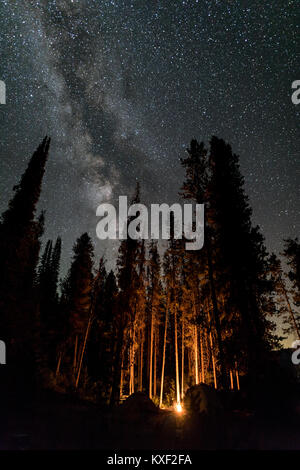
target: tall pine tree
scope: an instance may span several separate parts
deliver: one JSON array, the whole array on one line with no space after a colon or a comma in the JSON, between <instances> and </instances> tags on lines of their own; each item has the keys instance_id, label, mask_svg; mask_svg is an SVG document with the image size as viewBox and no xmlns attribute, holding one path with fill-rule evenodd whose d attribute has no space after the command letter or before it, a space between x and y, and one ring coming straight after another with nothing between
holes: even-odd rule
<instances>
[{"instance_id":1,"label":"tall pine tree","mask_svg":"<svg viewBox=\"0 0 300 470\"><path fill-rule=\"evenodd\" d=\"M3 213L0 228L0 309L1 335L7 346L7 354L11 371L14 367L23 373L25 382L33 375L27 373L28 369L32 369L34 362L34 350L35 338L34 334L35 320L35 306L33 300L33 289L40 246L40 240L43 230L43 214L37 222L34 218L39 197L49 149L50 139L46 136L32 156L19 184L14 187L15 194L9 203L8 209Z\"/></svg>"}]
</instances>

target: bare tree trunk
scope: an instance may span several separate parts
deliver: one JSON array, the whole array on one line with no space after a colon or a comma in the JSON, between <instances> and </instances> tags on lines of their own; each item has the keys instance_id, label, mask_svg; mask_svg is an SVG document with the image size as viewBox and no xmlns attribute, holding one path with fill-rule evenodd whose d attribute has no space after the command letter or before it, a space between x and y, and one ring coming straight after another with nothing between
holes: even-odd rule
<instances>
[{"instance_id":1,"label":"bare tree trunk","mask_svg":"<svg viewBox=\"0 0 300 470\"><path fill-rule=\"evenodd\" d=\"M197 328L195 324L194 327L194 358L195 376L195 383L196 385L199 384L198 369L198 351L197 334Z\"/></svg>"},{"instance_id":2,"label":"bare tree trunk","mask_svg":"<svg viewBox=\"0 0 300 470\"><path fill-rule=\"evenodd\" d=\"M194 357L195 377L195 384L198 385L199 383L199 371L198 358L198 354L197 327L196 323L195 322L193 330L194 338ZM196 300L196 296L194 288L193 291L193 295L194 301L193 305L194 315L194 321L196 322L197 315Z\"/></svg>"},{"instance_id":3,"label":"bare tree trunk","mask_svg":"<svg viewBox=\"0 0 300 470\"><path fill-rule=\"evenodd\" d=\"M169 300L167 301L165 317L164 335L163 348L162 367L161 377L160 390L160 401L159 405L161 408L162 404L163 395L164 377L165 362L166 348L167 328L168 318L168 312Z\"/></svg>"},{"instance_id":4,"label":"bare tree trunk","mask_svg":"<svg viewBox=\"0 0 300 470\"><path fill-rule=\"evenodd\" d=\"M214 352L213 346L212 333L210 332L209 334L211 350L212 360L213 371L214 381L214 386L216 390L217 388L217 383L216 368Z\"/></svg>"},{"instance_id":5,"label":"bare tree trunk","mask_svg":"<svg viewBox=\"0 0 300 470\"><path fill-rule=\"evenodd\" d=\"M178 339L177 332L178 334L177 327L177 309L175 304L174 313L174 324L175 344L175 358L176 378L176 397L177 403L180 403L180 393L179 374L179 370L178 351Z\"/></svg>"},{"instance_id":6,"label":"bare tree trunk","mask_svg":"<svg viewBox=\"0 0 300 470\"><path fill-rule=\"evenodd\" d=\"M120 386L120 398L122 398L123 394L123 382L124 366L124 359L123 350L122 352L121 369Z\"/></svg>"},{"instance_id":7,"label":"bare tree trunk","mask_svg":"<svg viewBox=\"0 0 300 470\"><path fill-rule=\"evenodd\" d=\"M62 351L61 353L60 351L59 356L56 369L55 377L57 377L59 374L60 368L62 357Z\"/></svg>"},{"instance_id":8,"label":"bare tree trunk","mask_svg":"<svg viewBox=\"0 0 300 470\"><path fill-rule=\"evenodd\" d=\"M233 380L233 374L231 368L230 371L230 387L232 391L234 389Z\"/></svg>"},{"instance_id":9,"label":"bare tree trunk","mask_svg":"<svg viewBox=\"0 0 300 470\"><path fill-rule=\"evenodd\" d=\"M84 341L81 353L80 361L79 365L78 372L75 385L76 389L78 386L79 380L81 371L83 358L86 346L86 344L90 328L92 322L92 318L90 316L89 318L86 330Z\"/></svg>"},{"instance_id":10,"label":"bare tree trunk","mask_svg":"<svg viewBox=\"0 0 300 470\"><path fill-rule=\"evenodd\" d=\"M184 352L185 354L184 347L184 336L185 332L184 317L183 315L182 322L182 335L181 360L181 370L182 374L181 379L181 398L183 401L184 393L184 374L185 370L184 369L185 361Z\"/></svg>"},{"instance_id":11,"label":"bare tree trunk","mask_svg":"<svg viewBox=\"0 0 300 470\"><path fill-rule=\"evenodd\" d=\"M193 361L192 356L193 358L193 352L192 348L188 348L188 373L190 381L194 376L193 369Z\"/></svg>"},{"instance_id":12,"label":"bare tree trunk","mask_svg":"<svg viewBox=\"0 0 300 470\"><path fill-rule=\"evenodd\" d=\"M130 337L129 340L130 341L129 346L129 356L128 369L129 385L129 389L128 394L131 395L132 391L131 370L132 352L131 336L131 332L130 330L129 337Z\"/></svg>"},{"instance_id":13,"label":"bare tree trunk","mask_svg":"<svg viewBox=\"0 0 300 470\"><path fill-rule=\"evenodd\" d=\"M201 382L204 383L205 383L205 379L204 362L203 344L202 330L200 326L200 335L199 333L200 341L200 346L201 364Z\"/></svg>"},{"instance_id":14,"label":"bare tree trunk","mask_svg":"<svg viewBox=\"0 0 300 470\"><path fill-rule=\"evenodd\" d=\"M129 377L129 394L135 393L134 392L134 386L135 388L134 379L134 375L135 355L135 326L133 323L133 325L130 329L130 350Z\"/></svg>"},{"instance_id":15,"label":"bare tree trunk","mask_svg":"<svg viewBox=\"0 0 300 470\"><path fill-rule=\"evenodd\" d=\"M151 315L150 334L150 355L149 374L149 398L152 399L152 386L153 366L153 308L151 304Z\"/></svg>"},{"instance_id":16,"label":"bare tree trunk","mask_svg":"<svg viewBox=\"0 0 300 470\"><path fill-rule=\"evenodd\" d=\"M154 337L154 367L153 386L153 395L156 396L157 392L157 354L157 330L155 330Z\"/></svg>"},{"instance_id":17,"label":"bare tree trunk","mask_svg":"<svg viewBox=\"0 0 300 470\"><path fill-rule=\"evenodd\" d=\"M134 374L135 370L135 352L134 343L132 346L132 354L131 371L131 375L132 389L132 393L134 393L135 389L135 378Z\"/></svg>"},{"instance_id":18,"label":"bare tree trunk","mask_svg":"<svg viewBox=\"0 0 300 470\"><path fill-rule=\"evenodd\" d=\"M141 391L142 391L143 385L143 353L144 339L142 331L141 333L141 340L140 347L139 366L139 381L138 390Z\"/></svg>"},{"instance_id":19,"label":"bare tree trunk","mask_svg":"<svg viewBox=\"0 0 300 470\"><path fill-rule=\"evenodd\" d=\"M130 396L133 392L132 391L132 344L130 344L129 349L129 362L128 366L129 384L129 394Z\"/></svg>"},{"instance_id":20,"label":"bare tree trunk","mask_svg":"<svg viewBox=\"0 0 300 470\"><path fill-rule=\"evenodd\" d=\"M237 383L237 389L240 390L239 374L237 364L235 364L236 381Z\"/></svg>"}]
</instances>

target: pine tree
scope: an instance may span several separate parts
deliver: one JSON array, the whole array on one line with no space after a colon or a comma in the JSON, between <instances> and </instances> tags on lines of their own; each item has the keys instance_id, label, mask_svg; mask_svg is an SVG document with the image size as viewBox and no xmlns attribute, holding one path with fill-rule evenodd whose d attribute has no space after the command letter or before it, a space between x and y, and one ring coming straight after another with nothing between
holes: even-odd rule
<instances>
[{"instance_id":1,"label":"pine tree","mask_svg":"<svg viewBox=\"0 0 300 470\"><path fill-rule=\"evenodd\" d=\"M77 388L87 341L91 326L93 312L92 307L93 282L94 278L93 271L93 247L91 239L87 233L83 233L77 240L73 248L74 253L69 273L65 282L63 294L63 303L68 315L69 327L69 348L70 352L69 359L72 363L72 374L75 385Z\"/></svg>"},{"instance_id":2,"label":"pine tree","mask_svg":"<svg viewBox=\"0 0 300 470\"><path fill-rule=\"evenodd\" d=\"M207 209L210 209L211 201L208 194L211 175L210 174L209 161L206 149L203 142L199 144L196 140L192 140L189 150L187 149L189 155L185 159L181 159L181 163L186 170L186 179L183 184L181 195L186 199L192 200L197 204L206 203L205 220L205 242L204 247L200 252L196 252L194 256L205 271L205 276L209 285L209 293L210 299L208 302L211 306L211 312L209 316L213 320L215 330L218 348L218 357L220 365L221 385L226 386L224 357L221 321L221 314L217 300L215 262L217 247L212 245L214 225ZM214 356L217 356L217 352L213 351Z\"/></svg>"},{"instance_id":3,"label":"pine tree","mask_svg":"<svg viewBox=\"0 0 300 470\"><path fill-rule=\"evenodd\" d=\"M160 257L158 251L157 242L152 241L150 245L149 254L149 258L147 270L147 280L148 278L147 287L147 297L148 301L147 309L149 316L149 349L148 347L149 355L148 359L149 375L148 387L149 399L156 395L157 358L156 354L156 350L158 346L158 340L160 320L161 306L162 299L161 272Z\"/></svg>"},{"instance_id":4,"label":"pine tree","mask_svg":"<svg viewBox=\"0 0 300 470\"><path fill-rule=\"evenodd\" d=\"M129 337L128 345L132 348L133 337L133 333L136 311L136 301L135 296L138 283L138 264L139 254L142 245L141 240L136 240L129 237L121 242L117 262L117 275L119 291L118 302L118 313L114 319L114 334L113 375L110 402L112 406L119 403L120 395L120 386L122 379L122 364L124 360L125 346L125 339ZM139 188L137 184L136 192L134 197L132 203L138 203L140 199ZM133 218L131 217L127 222L127 227L130 222ZM134 360L131 354L130 361Z\"/></svg>"},{"instance_id":5,"label":"pine tree","mask_svg":"<svg viewBox=\"0 0 300 470\"><path fill-rule=\"evenodd\" d=\"M23 371L24 376L29 377L26 371L34 365L33 352L35 341L35 307L33 303L34 295L33 291L40 246L40 238L43 232L44 218L43 213L38 221L34 220L35 213L41 190L41 185L49 150L50 140L46 136L32 156L19 184L14 187L15 194L9 203L8 209L3 213L0 228L0 312L2 337L6 342L11 371L18 364L18 369Z\"/></svg>"},{"instance_id":6,"label":"pine tree","mask_svg":"<svg viewBox=\"0 0 300 470\"><path fill-rule=\"evenodd\" d=\"M210 330L210 345L212 349L212 360L216 359L220 373L220 385L227 388L231 371L241 367L252 374L253 380L260 365L260 358L269 351L273 344L271 332L274 327L265 314L272 290L272 283L268 278L268 256L258 227L253 227L251 221L251 210L247 197L244 192L244 181L239 169L238 156L233 153L230 146L221 139L213 137L210 142L209 154L203 145L194 140L188 150L189 156L181 161L186 170L186 179L182 188L184 198L192 199L197 203L205 203L205 240L203 249L193 255L198 259L202 277L200 284L202 300L206 311L206 323ZM215 336L217 348L213 347Z\"/></svg>"},{"instance_id":7,"label":"pine tree","mask_svg":"<svg viewBox=\"0 0 300 470\"><path fill-rule=\"evenodd\" d=\"M146 332L146 310L147 294L146 290L147 286L146 273L146 252L144 240L140 240L139 249L137 253L137 262L136 260L137 271L135 289L135 317L133 331L133 354L131 370L131 380L132 384L131 389L134 390L135 378L135 364L137 367L137 386L139 391L143 391L144 363L144 348Z\"/></svg>"},{"instance_id":8,"label":"pine tree","mask_svg":"<svg viewBox=\"0 0 300 470\"><path fill-rule=\"evenodd\" d=\"M168 306L170 310L170 319L172 319L173 325L173 340L171 344L174 348L173 352L174 356L175 372L175 379L176 403L180 405L180 384L179 361L178 335L179 337L178 326L179 308L181 292L181 273L182 251L181 249L182 241L174 239L174 221L172 216L170 220L171 231L169 245L168 249L165 252L163 265L165 284L169 297Z\"/></svg>"},{"instance_id":9,"label":"pine tree","mask_svg":"<svg viewBox=\"0 0 300 470\"><path fill-rule=\"evenodd\" d=\"M232 313L234 320L235 327L232 331L232 337L237 345L236 350L244 351L244 366L254 381L257 372L261 366L261 360L271 347L268 341L268 331L271 327L262 307L262 299L269 293L272 286L268 281L268 257L262 236L258 227L253 227L251 220L251 210L248 199L244 191L244 180L240 172L238 156L233 153L231 147L221 139L213 137L210 143L210 152L209 159L211 176L208 187L207 196L209 203L209 212L210 222L213 226L214 246L218 255L216 261L216 269L219 280L219 295L222 299L223 309L225 317L225 329L228 312ZM230 362L227 366L234 366Z\"/></svg>"}]
</instances>

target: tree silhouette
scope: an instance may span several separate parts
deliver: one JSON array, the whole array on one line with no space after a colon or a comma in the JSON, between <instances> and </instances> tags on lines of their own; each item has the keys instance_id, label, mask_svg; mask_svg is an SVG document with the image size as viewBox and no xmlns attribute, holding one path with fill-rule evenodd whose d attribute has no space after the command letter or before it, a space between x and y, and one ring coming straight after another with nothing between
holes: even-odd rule
<instances>
[{"instance_id":1,"label":"tree silhouette","mask_svg":"<svg viewBox=\"0 0 300 470\"><path fill-rule=\"evenodd\" d=\"M32 156L19 184L14 187L15 194L9 203L8 209L3 213L0 228L0 309L2 338L6 341L11 372L16 366L27 381L33 374L27 374L28 369L32 369L34 365L35 325L35 302L33 291L40 246L40 238L43 232L44 220L43 214L36 221L34 217L41 190L42 180L49 151L50 139L46 136Z\"/></svg>"}]
</instances>

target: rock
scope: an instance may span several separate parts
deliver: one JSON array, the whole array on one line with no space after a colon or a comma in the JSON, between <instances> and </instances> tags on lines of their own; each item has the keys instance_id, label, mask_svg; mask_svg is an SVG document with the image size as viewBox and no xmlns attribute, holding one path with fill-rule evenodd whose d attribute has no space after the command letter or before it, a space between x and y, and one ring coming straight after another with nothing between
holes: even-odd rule
<instances>
[{"instance_id":1,"label":"rock","mask_svg":"<svg viewBox=\"0 0 300 470\"><path fill-rule=\"evenodd\" d=\"M133 420L143 419L143 417L147 417L150 415L158 414L159 410L153 402L145 393L141 392L136 392L129 396L125 401L119 408L120 414L128 419Z\"/></svg>"},{"instance_id":2,"label":"rock","mask_svg":"<svg viewBox=\"0 0 300 470\"><path fill-rule=\"evenodd\" d=\"M215 389L205 384L199 384L189 388L186 393L184 399L184 407L187 413L191 413L201 415L212 416L216 416L222 413L223 409L222 405Z\"/></svg>"}]
</instances>

